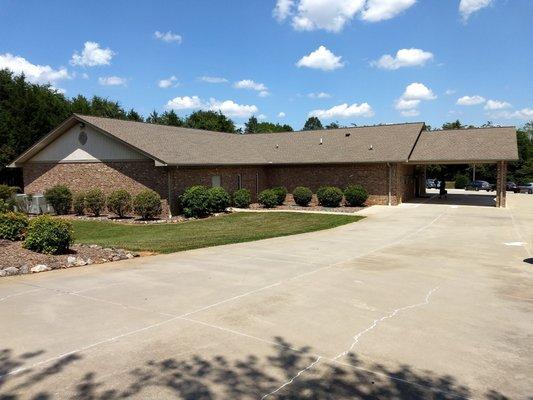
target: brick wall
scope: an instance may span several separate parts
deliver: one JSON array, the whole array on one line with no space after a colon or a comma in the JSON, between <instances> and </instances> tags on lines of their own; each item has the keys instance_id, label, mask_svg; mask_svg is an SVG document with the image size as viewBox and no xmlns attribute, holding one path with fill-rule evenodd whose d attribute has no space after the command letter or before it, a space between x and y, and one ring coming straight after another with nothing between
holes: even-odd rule
<instances>
[{"instance_id":1,"label":"brick wall","mask_svg":"<svg viewBox=\"0 0 533 400\"><path fill-rule=\"evenodd\" d=\"M103 190L106 194L117 189L126 189L133 195L145 189L151 189L160 194L163 200L163 209L166 216L168 210L167 203L168 194L166 169L162 168L155 168L154 161L108 162L96 163L92 162L84 163L30 163L23 166L24 193L41 194L47 189L58 184L67 185L73 192L86 190L97 187Z\"/></svg>"}]
</instances>

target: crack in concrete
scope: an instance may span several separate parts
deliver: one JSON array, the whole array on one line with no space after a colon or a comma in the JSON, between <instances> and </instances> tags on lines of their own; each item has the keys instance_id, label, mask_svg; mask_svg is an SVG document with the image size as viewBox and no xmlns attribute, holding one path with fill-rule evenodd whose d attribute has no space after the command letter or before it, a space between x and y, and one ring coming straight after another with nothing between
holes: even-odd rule
<instances>
[{"instance_id":1,"label":"crack in concrete","mask_svg":"<svg viewBox=\"0 0 533 400\"><path fill-rule=\"evenodd\" d=\"M429 304L430 299L433 293L438 290L438 286L429 291L426 295L425 300L422 302L398 308L386 315L373 321L371 325L362 331L353 336L353 341L348 349L340 353L330 360L335 362L340 358L345 356L352 351L362 336L376 328L381 322L394 317L399 313L406 310L411 309ZM296 379L319 363L323 356L318 356L314 361L304 368L299 371L290 379L274 390L262 396L260 400L263 400L292 384Z\"/></svg>"}]
</instances>

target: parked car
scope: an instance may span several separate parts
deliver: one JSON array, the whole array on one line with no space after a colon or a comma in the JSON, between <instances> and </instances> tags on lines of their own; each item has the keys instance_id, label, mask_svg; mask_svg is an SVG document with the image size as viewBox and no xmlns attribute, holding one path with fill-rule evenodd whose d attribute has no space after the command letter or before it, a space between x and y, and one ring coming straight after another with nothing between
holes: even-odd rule
<instances>
[{"instance_id":1,"label":"parked car","mask_svg":"<svg viewBox=\"0 0 533 400\"><path fill-rule=\"evenodd\" d=\"M507 182L506 185L506 190L509 191L516 192L518 188L518 186L513 182Z\"/></svg>"},{"instance_id":2,"label":"parked car","mask_svg":"<svg viewBox=\"0 0 533 400\"><path fill-rule=\"evenodd\" d=\"M426 179L426 188L428 189L432 189L437 188L436 181L435 179Z\"/></svg>"},{"instance_id":3,"label":"parked car","mask_svg":"<svg viewBox=\"0 0 533 400\"><path fill-rule=\"evenodd\" d=\"M529 182L518 186L518 192L524 192L529 194L533 194L533 182Z\"/></svg>"},{"instance_id":4,"label":"parked car","mask_svg":"<svg viewBox=\"0 0 533 400\"><path fill-rule=\"evenodd\" d=\"M472 190L477 191L481 190L492 191L493 189L493 185L485 181L479 180L475 180L470 182L470 183L466 185L465 190Z\"/></svg>"}]
</instances>

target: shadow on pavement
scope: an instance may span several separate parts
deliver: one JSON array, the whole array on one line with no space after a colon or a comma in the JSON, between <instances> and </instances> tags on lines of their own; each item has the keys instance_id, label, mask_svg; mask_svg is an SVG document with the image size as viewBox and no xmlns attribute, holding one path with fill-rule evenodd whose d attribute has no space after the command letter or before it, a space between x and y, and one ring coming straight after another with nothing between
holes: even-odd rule
<instances>
[{"instance_id":1,"label":"shadow on pavement","mask_svg":"<svg viewBox=\"0 0 533 400\"><path fill-rule=\"evenodd\" d=\"M95 371L78 372L81 366L74 364L83 358L79 355L71 355L60 359L40 369L28 370L12 375L5 375L11 370L32 364L32 359L44 352L28 353L15 357L10 350L0 351L0 400L27 399L40 400L63 398L90 400L112 400L132 397L141 398L152 397L155 391L157 398L181 398L190 400L227 399L259 399L278 388L316 360L308 348L301 348L296 351L288 349L292 346L281 338L276 338L273 355L262 359L252 355L239 360L230 360L222 356L207 358L197 355L184 359L151 360L126 372L99 377ZM272 399L447 399L468 398L472 395L471 390L449 375L438 375L429 371L420 372L407 365L394 369L373 363L364 363L354 354L349 354L345 360L350 366L322 361L298 376L293 382L267 398ZM70 367L76 368L76 372L68 372L72 377L71 386L62 391L56 382L57 375L65 372ZM492 400L508 399L503 394L489 389L483 397Z\"/></svg>"}]
</instances>

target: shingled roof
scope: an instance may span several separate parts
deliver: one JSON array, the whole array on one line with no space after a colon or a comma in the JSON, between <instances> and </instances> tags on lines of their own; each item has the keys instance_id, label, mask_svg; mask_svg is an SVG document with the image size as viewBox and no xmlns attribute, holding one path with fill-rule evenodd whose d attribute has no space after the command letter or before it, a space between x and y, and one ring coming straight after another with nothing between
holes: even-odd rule
<instances>
[{"instance_id":1,"label":"shingled roof","mask_svg":"<svg viewBox=\"0 0 533 400\"><path fill-rule=\"evenodd\" d=\"M472 155L477 156L476 161L487 160L513 160L517 157L515 128L500 128L435 132L425 132L423 122L336 129L329 130L240 135L89 116L75 114L19 157L11 166L20 166L75 124L84 123L155 160L156 165L181 165L185 166L216 165L244 165L342 163L412 162L472 160Z\"/></svg>"}]
</instances>

